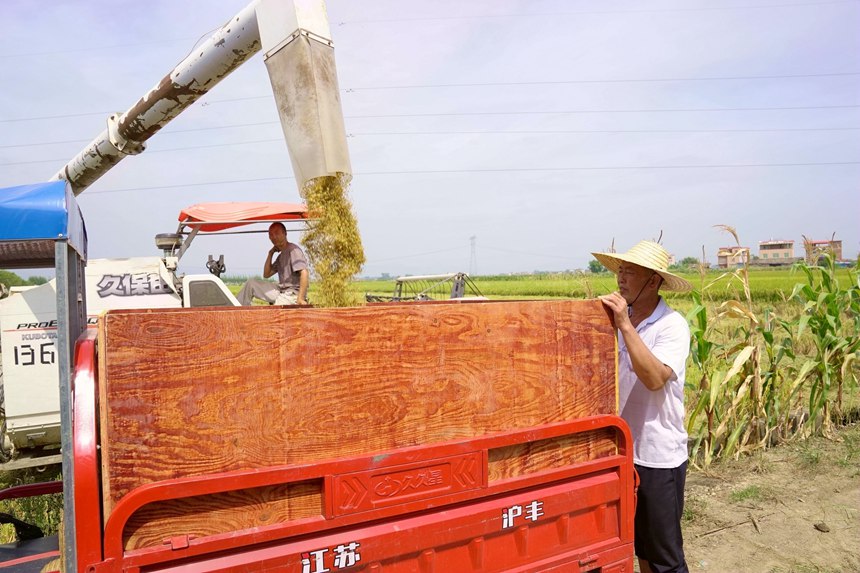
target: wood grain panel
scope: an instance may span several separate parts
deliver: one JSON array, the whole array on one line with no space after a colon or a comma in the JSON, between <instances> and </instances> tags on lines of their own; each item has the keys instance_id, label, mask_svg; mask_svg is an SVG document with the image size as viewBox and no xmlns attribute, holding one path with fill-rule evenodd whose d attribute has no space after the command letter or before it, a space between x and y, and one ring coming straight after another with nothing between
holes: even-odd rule
<instances>
[{"instance_id":1,"label":"wood grain panel","mask_svg":"<svg viewBox=\"0 0 860 573\"><path fill-rule=\"evenodd\" d=\"M322 485L321 480L269 487L264 487L213 495L195 497L149 504L133 515L126 527L124 534L126 548L136 548L161 545L165 538L180 533L199 538L204 536L288 522L323 515Z\"/></svg>"},{"instance_id":2,"label":"wood grain panel","mask_svg":"<svg viewBox=\"0 0 860 573\"><path fill-rule=\"evenodd\" d=\"M560 468L578 462L592 460L617 454L617 446L615 440L615 431L611 429L604 429L577 435L543 440L490 450L488 454L488 479L490 483L501 480L536 473L542 470Z\"/></svg>"},{"instance_id":3,"label":"wood grain panel","mask_svg":"<svg viewBox=\"0 0 860 573\"><path fill-rule=\"evenodd\" d=\"M141 485L165 479L350 456L415 445L453 440L616 411L615 336L599 301L520 301L463 304L409 304L335 309L279 308L184 309L110 312L101 317L100 332L104 490L106 515L123 495Z\"/></svg>"}]
</instances>

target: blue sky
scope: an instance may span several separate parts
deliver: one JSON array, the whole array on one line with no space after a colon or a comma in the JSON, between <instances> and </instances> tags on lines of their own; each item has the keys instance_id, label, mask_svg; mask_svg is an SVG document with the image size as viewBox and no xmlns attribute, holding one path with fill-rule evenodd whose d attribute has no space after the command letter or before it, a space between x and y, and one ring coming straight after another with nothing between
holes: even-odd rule
<instances>
[{"instance_id":1,"label":"blue sky","mask_svg":"<svg viewBox=\"0 0 860 573\"><path fill-rule=\"evenodd\" d=\"M842 238L846 257L856 257L860 244L860 52L856 45L860 8L859 1L741 0L718 4L701 1L366 1L330 0L328 5L354 176L351 193L368 260L363 275L470 271L472 235L479 274L583 268L594 250L625 249L641 239L662 236L664 245L679 258L702 254L715 263L717 248L734 240L713 225L734 225L747 247L771 238L795 239L799 255L802 238ZM110 112L126 110L187 54L196 41L244 7L244 0L60 1L48 3L3 0L0 8L6 31L0 42L0 187L45 181L103 129ZM295 201L299 199L261 55L256 56L151 140L145 153L125 160L78 198L88 223L91 258L155 255L153 235L174 230L179 209L197 202L234 200ZM208 253L225 253L229 274L259 274L268 245L264 236L200 240L183 260L188 271L199 272Z\"/></svg>"}]
</instances>

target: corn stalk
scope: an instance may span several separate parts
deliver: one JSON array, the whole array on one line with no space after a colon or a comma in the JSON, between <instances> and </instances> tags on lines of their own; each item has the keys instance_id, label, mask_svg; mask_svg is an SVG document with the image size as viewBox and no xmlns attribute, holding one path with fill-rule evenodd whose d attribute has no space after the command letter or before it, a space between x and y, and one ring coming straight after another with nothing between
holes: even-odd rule
<instances>
[{"instance_id":1,"label":"corn stalk","mask_svg":"<svg viewBox=\"0 0 860 573\"><path fill-rule=\"evenodd\" d=\"M831 433L832 417L842 418L843 414L844 392L847 387L857 388L857 380L854 365L860 354L860 283L842 289L836 274L835 260L828 254L823 254L818 265L810 265L802 262L795 265L806 276L806 284L797 284L790 298L803 304L803 313L798 322L798 337L808 330L814 344L815 366L811 372L808 402L809 417L813 421L820 418L825 434ZM831 397L835 391L835 400L831 410ZM856 273L852 273L852 282L857 281Z\"/></svg>"}]
</instances>

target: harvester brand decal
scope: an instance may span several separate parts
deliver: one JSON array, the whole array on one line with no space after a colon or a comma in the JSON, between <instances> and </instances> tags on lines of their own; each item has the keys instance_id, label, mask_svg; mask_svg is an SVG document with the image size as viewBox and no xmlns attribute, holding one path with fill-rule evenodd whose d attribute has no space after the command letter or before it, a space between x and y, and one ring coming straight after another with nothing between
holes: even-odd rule
<instances>
[{"instance_id":1,"label":"harvester brand decal","mask_svg":"<svg viewBox=\"0 0 860 573\"><path fill-rule=\"evenodd\" d=\"M170 292L168 286L157 273L128 273L120 275L104 274L98 284L98 295L102 298L110 296L140 296L158 294L164 294Z\"/></svg>"},{"instance_id":2,"label":"harvester brand decal","mask_svg":"<svg viewBox=\"0 0 860 573\"><path fill-rule=\"evenodd\" d=\"M38 322L22 323L17 324L16 328L17 330L26 329L55 329L57 326L57 322L55 318L54 320Z\"/></svg>"},{"instance_id":3,"label":"harvester brand decal","mask_svg":"<svg viewBox=\"0 0 860 573\"><path fill-rule=\"evenodd\" d=\"M336 570L345 569L353 566L362 560L358 549L361 545L357 542L349 542L351 543L338 545L332 548L325 548L307 552L301 554L302 573L324 573ZM325 566L328 561L332 568Z\"/></svg>"},{"instance_id":4,"label":"harvester brand decal","mask_svg":"<svg viewBox=\"0 0 860 573\"><path fill-rule=\"evenodd\" d=\"M476 452L468 453L399 466L381 468L335 476L335 489L336 493L334 511L336 515L344 515L436 496L445 493L456 493L481 487L483 481L481 453Z\"/></svg>"},{"instance_id":5,"label":"harvester brand decal","mask_svg":"<svg viewBox=\"0 0 860 573\"><path fill-rule=\"evenodd\" d=\"M14 330L37 330L56 329L57 325L57 321L55 318L54 320L48 321L24 323L18 323ZM36 340L42 338L50 338L54 339L57 337L56 333L39 333L31 335L26 334L22 335L22 340ZM98 325L98 317L88 317L87 322L88 325Z\"/></svg>"},{"instance_id":6,"label":"harvester brand decal","mask_svg":"<svg viewBox=\"0 0 860 573\"><path fill-rule=\"evenodd\" d=\"M543 506L543 502L535 500L523 506L519 505L512 506L503 510L502 515L502 529L507 529L515 526L518 518L534 522L544 515Z\"/></svg>"}]
</instances>

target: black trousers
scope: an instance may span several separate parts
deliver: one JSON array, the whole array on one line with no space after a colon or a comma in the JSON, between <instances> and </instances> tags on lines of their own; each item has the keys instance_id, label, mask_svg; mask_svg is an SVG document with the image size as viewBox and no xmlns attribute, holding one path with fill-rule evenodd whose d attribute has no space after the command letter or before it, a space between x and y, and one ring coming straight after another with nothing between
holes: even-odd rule
<instances>
[{"instance_id":1,"label":"black trousers","mask_svg":"<svg viewBox=\"0 0 860 573\"><path fill-rule=\"evenodd\" d=\"M638 465L634 466L639 476L640 482L638 490L634 529L636 555L649 563L654 573L688 573L688 568L684 556L681 523L684 501L684 492L687 462L676 468L651 468Z\"/></svg>"}]
</instances>

